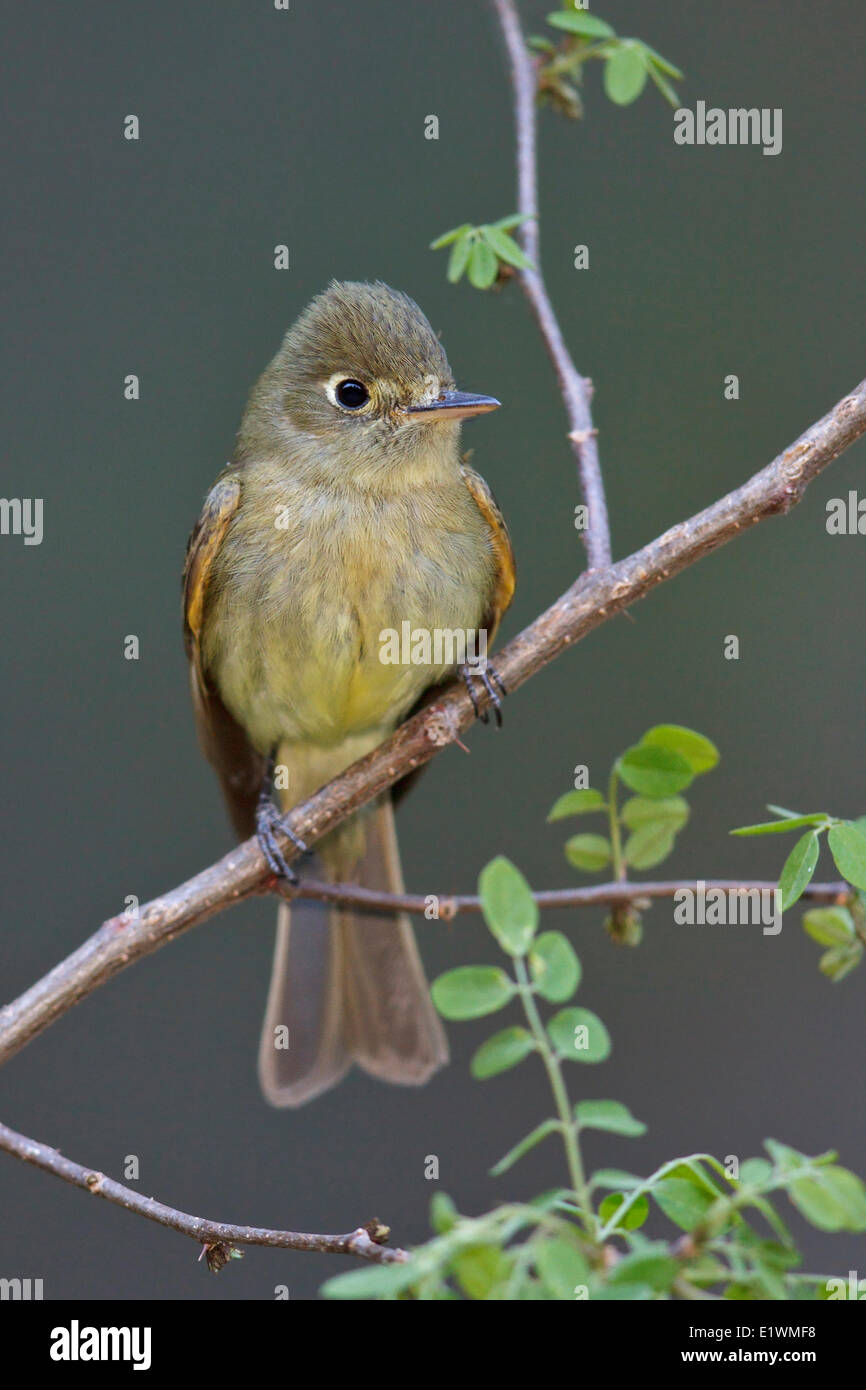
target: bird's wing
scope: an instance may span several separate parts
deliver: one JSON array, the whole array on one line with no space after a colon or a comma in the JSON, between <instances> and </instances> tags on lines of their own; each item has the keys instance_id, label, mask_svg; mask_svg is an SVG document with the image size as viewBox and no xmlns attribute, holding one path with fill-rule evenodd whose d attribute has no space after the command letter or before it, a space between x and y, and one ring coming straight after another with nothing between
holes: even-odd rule
<instances>
[{"instance_id":1,"label":"bird's wing","mask_svg":"<svg viewBox=\"0 0 866 1390\"><path fill-rule=\"evenodd\" d=\"M514 554L504 517L489 486L481 475L464 462L461 466L461 473L466 486L489 529L495 569L494 586L483 622L488 632L488 640L492 642L501 619L511 602L515 588L516 574Z\"/></svg>"},{"instance_id":2,"label":"bird's wing","mask_svg":"<svg viewBox=\"0 0 866 1390\"><path fill-rule=\"evenodd\" d=\"M222 474L207 497L201 514L189 538L183 577L183 609L185 645L190 664L191 687L198 737L205 755L215 768L236 830L244 838L253 833L255 822L255 808L265 769L264 759L251 746L244 731L226 708L202 666L201 636L207 615L208 586L212 566L240 500L242 483L236 470Z\"/></svg>"}]
</instances>

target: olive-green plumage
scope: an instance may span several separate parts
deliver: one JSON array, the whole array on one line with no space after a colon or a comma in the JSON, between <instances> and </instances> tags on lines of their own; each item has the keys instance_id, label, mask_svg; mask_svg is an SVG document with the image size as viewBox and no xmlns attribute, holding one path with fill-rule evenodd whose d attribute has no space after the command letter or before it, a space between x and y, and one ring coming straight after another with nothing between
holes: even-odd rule
<instances>
[{"instance_id":1,"label":"olive-green plumage","mask_svg":"<svg viewBox=\"0 0 866 1390\"><path fill-rule=\"evenodd\" d=\"M233 459L212 490L191 542L186 571L186 614L194 693L204 749L217 766L238 830L248 835L265 758L273 752L287 774L282 803L290 808L389 735L426 689L453 673L447 665L387 664L380 659L383 632L409 622L413 630L494 629L513 589L513 568L504 524L482 479L460 462L458 418L496 404L458 395L442 346L414 301L386 286L335 282L305 309L251 393ZM333 1083L353 1060L389 1080L422 1081L447 1057L444 1036L430 1004L408 921L330 912L330 931L292 907L292 963L287 967L288 913L284 908L259 1068L266 1095L276 1103L297 1104ZM371 814L358 814L316 847L327 875L397 890L401 877L387 800ZM275 1028L289 1026L289 1050L274 1046ZM302 931L304 964L295 947Z\"/></svg>"}]
</instances>

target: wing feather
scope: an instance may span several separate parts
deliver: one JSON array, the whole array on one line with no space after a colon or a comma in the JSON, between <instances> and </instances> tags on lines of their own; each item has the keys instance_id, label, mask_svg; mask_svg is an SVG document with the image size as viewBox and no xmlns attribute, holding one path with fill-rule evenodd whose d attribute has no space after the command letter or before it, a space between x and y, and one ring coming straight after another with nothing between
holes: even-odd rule
<instances>
[{"instance_id":1,"label":"wing feather","mask_svg":"<svg viewBox=\"0 0 866 1390\"><path fill-rule=\"evenodd\" d=\"M462 478L472 498L488 525L495 564L495 581L484 623L488 631L488 640L492 642L502 617L512 601L516 580L516 570L514 554L504 517L492 491L482 476L464 462L461 466Z\"/></svg>"},{"instance_id":2,"label":"wing feather","mask_svg":"<svg viewBox=\"0 0 866 1390\"><path fill-rule=\"evenodd\" d=\"M265 769L264 760L251 745L244 731L226 708L203 667L202 650L202 632L207 616L208 589L212 566L241 498L241 480L237 470L228 470L221 475L208 495L201 514L190 536L183 576L183 607L185 644L189 660L193 703L199 740L204 753L217 771L225 799L237 832L244 838L252 834L255 826L255 808Z\"/></svg>"}]
</instances>

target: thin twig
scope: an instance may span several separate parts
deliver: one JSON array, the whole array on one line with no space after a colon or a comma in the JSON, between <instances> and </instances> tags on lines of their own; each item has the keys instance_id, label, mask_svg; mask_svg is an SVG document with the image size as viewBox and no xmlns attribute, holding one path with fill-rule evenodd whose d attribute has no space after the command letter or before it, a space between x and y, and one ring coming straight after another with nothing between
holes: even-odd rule
<instances>
[{"instance_id":1,"label":"thin twig","mask_svg":"<svg viewBox=\"0 0 866 1390\"><path fill-rule=\"evenodd\" d=\"M211 1221L179 1211L116 1182L100 1172L87 1168L63 1156L56 1150L22 1135L0 1123L0 1148L92 1194L187 1236L207 1247L251 1245L354 1256L371 1262L388 1263L408 1260L408 1251L384 1245L390 1233L387 1227L373 1220L352 1232L332 1235L273 1230Z\"/></svg>"},{"instance_id":2,"label":"thin twig","mask_svg":"<svg viewBox=\"0 0 866 1390\"><path fill-rule=\"evenodd\" d=\"M695 516L676 525L636 553L605 570L586 572L547 610L496 655L496 669L506 689L512 692L565 650L667 580L756 523L790 510L801 498L809 483L854 441L866 433L866 384L864 380L777 458L740 487ZM124 914L106 921L81 947L0 1012L0 1064L116 973L237 901L274 886L257 840L250 839L189 881L142 907L137 915ZM431 704L397 730L395 734L289 813L287 819L294 834L311 844L457 738L477 716L463 682L454 682ZM484 712L490 697L481 690L476 692L477 711ZM284 852L290 861L298 852L287 839Z\"/></svg>"},{"instance_id":3,"label":"thin twig","mask_svg":"<svg viewBox=\"0 0 866 1390\"><path fill-rule=\"evenodd\" d=\"M583 534L591 570L611 564L611 548L608 513L590 404L591 394L590 384L578 371L567 348L541 273L537 181L536 65L527 48L514 0L493 0L509 56L513 83L516 133L517 210L525 219L519 233L525 253L533 266L516 272L527 297L558 378L570 426L569 437L576 456L582 492L588 511L588 525Z\"/></svg>"},{"instance_id":4,"label":"thin twig","mask_svg":"<svg viewBox=\"0 0 866 1390\"><path fill-rule=\"evenodd\" d=\"M372 890L350 883L332 883L302 879L296 887L288 886L284 889L286 898L322 901L379 913L409 912L424 916L431 915L431 903L436 905L434 920L452 921L460 912L477 913L481 911L481 901L477 895L394 894ZM679 892L696 892L697 880L676 880L660 882L612 882L573 888L537 891L531 894L541 910L573 907L630 905L645 900L669 899ZM809 884L801 896L806 901L835 904L843 903L851 897L851 888L845 881ZM720 890L726 893L773 892L778 886L774 880L700 880L705 892Z\"/></svg>"}]
</instances>

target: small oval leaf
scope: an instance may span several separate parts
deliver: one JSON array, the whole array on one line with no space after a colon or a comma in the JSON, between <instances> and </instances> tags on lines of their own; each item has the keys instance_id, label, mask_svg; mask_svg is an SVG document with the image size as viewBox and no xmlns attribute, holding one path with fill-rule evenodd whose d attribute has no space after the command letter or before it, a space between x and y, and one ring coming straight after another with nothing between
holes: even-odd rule
<instances>
[{"instance_id":1,"label":"small oval leaf","mask_svg":"<svg viewBox=\"0 0 866 1390\"><path fill-rule=\"evenodd\" d=\"M615 38L615 32L609 24L596 16L587 13L579 14L569 11L564 12L555 12L547 16L547 22L552 26L588 38Z\"/></svg>"},{"instance_id":2,"label":"small oval leaf","mask_svg":"<svg viewBox=\"0 0 866 1390\"><path fill-rule=\"evenodd\" d=\"M779 881L782 911L788 910L799 898L813 876L819 855L819 836L815 830L808 830L795 844L784 864Z\"/></svg>"},{"instance_id":3,"label":"small oval leaf","mask_svg":"<svg viewBox=\"0 0 866 1390\"><path fill-rule=\"evenodd\" d=\"M481 1017L496 1011L509 1002L516 990L515 985L504 971L498 967L478 966L466 966L449 971L437 978L430 989L435 1006L443 1017L454 1020L463 1020Z\"/></svg>"},{"instance_id":4,"label":"small oval leaf","mask_svg":"<svg viewBox=\"0 0 866 1390\"><path fill-rule=\"evenodd\" d=\"M458 282L466 270L473 243L469 232L465 231L460 233L452 248L449 258L447 270L447 278L450 283Z\"/></svg>"},{"instance_id":5,"label":"small oval leaf","mask_svg":"<svg viewBox=\"0 0 866 1390\"><path fill-rule=\"evenodd\" d=\"M715 745L703 735L686 727L673 724L653 726L640 740L641 745L663 747L678 753L687 761L693 773L697 775L707 772L717 765L720 755Z\"/></svg>"},{"instance_id":6,"label":"small oval leaf","mask_svg":"<svg viewBox=\"0 0 866 1390\"><path fill-rule=\"evenodd\" d=\"M842 822L832 826L828 834L829 846L838 870L847 881L859 888L866 890L866 833L863 829L851 822Z\"/></svg>"},{"instance_id":7,"label":"small oval leaf","mask_svg":"<svg viewBox=\"0 0 866 1390\"><path fill-rule=\"evenodd\" d=\"M649 1202L646 1194L641 1194L630 1206L622 1218L615 1223L623 1230L633 1230L639 1228L646 1220L649 1214ZM616 1192L609 1194L602 1202L599 1209L599 1217L606 1226L613 1218L626 1199L622 1193Z\"/></svg>"},{"instance_id":8,"label":"small oval leaf","mask_svg":"<svg viewBox=\"0 0 866 1390\"><path fill-rule=\"evenodd\" d=\"M541 934L535 939L529 959L532 980L541 996L550 1002L561 1003L571 998L580 981L581 975L580 962L569 941L562 933L550 931Z\"/></svg>"},{"instance_id":9,"label":"small oval leaf","mask_svg":"<svg viewBox=\"0 0 866 1390\"><path fill-rule=\"evenodd\" d=\"M478 240L473 245L470 253L468 265L468 276L471 283L476 289L483 290L490 288L496 279L498 272L498 262L495 254L486 241Z\"/></svg>"},{"instance_id":10,"label":"small oval leaf","mask_svg":"<svg viewBox=\"0 0 866 1390\"><path fill-rule=\"evenodd\" d=\"M611 1052L611 1041L605 1025L593 1012L581 1008L568 1008L557 1013L547 1024L547 1031L560 1057L570 1060L595 1063L605 1060Z\"/></svg>"},{"instance_id":11,"label":"small oval leaf","mask_svg":"<svg viewBox=\"0 0 866 1390\"><path fill-rule=\"evenodd\" d=\"M575 1117L581 1128L592 1128L629 1137L637 1137L646 1132L647 1126L633 1116L627 1106L617 1101L609 1100L586 1100L578 1103L575 1109Z\"/></svg>"},{"instance_id":12,"label":"small oval leaf","mask_svg":"<svg viewBox=\"0 0 866 1390\"><path fill-rule=\"evenodd\" d=\"M535 1049L535 1043L531 1034L524 1027L512 1026L499 1032L482 1044L473 1055L470 1070L475 1079L486 1079L505 1071L518 1064Z\"/></svg>"},{"instance_id":13,"label":"small oval leaf","mask_svg":"<svg viewBox=\"0 0 866 1390\"><path fill-rule=\"evenodd\" d=\"M505 856L498 856L484 867L479 877L478 888L482 909L486 922L502 949L512 956L523 956L529 949L539 922L539 910L529 885L521 872Z\"/></svg>"},{"instance_id":14,"label":"small oval leaf","mask_svg":"<svg viewBox=\"0 0 866 1390\"><path fill-rule=\"evenodd\" d=\"M627 105L634 101L641 93L647 80L647 66L644 52L640 46L623 44L605 62L604 85L607 96L616 104Z\"/></svg>"},{"instance_id":15,"label":"small oval leaf","mask_svg":"<svg viewBox=\"0 0 866 1390\"><path fill-rule=\"evenodd\" d=\"M846 907L830 907L810 910L803 916L803 927L810 936L821 945L830 946L847 945L855 941L855 929L851 914Z\"/></svg>"},{"instance_id":16,"label":"small oval leaf","mask_svg":"<svg viewBox=\"0 0 866 1390\"><path fill-rule=\"evenodd\" d=\"M622 780L633 791L644 797L657 798L671 798L691 783L694 774L688 761L679 753L674 750L647 744L639 744L626 751L618 761L617 769Z\"/></svg>"},{"instance_id":17,"label":"small oval leaf","mask_svg":"<svg viewBox=\"0 0 866 1390\"><path fill-rule=\"evenodd\" d=\"M591 834L582 834L571 837L565 844L564 851L569 862L576 867L587 872L598 872L607 866L611 858L611 849L609 841L603 836Z\"/></svg>"},{"instance_id":18,"label":"small oval leaf","mask_svg":"<svg viewBox=\"0 0 866 1390\"><path fill-rule=\"evenodd\" d=\"M591 788L573 790L565 793L558 798L547 817L548 822L553 822L567 817L605 809L606 805L605 799L600 791Z\"/></svg>"},{"instance_id":19,"label":"small oval leaf","mask_svg":"<svg viewBox=\"0 0 866 1390\"><path fill-rule=\"evenodd\" d=\"M662 862L673 851L675 834L665 822L649 822L631 834L625 842L624 852L627 863L637 870L649 869Z\"/></svg>"}]
</instances>

